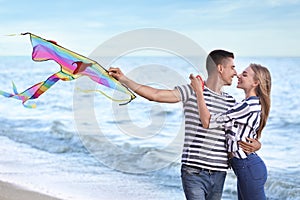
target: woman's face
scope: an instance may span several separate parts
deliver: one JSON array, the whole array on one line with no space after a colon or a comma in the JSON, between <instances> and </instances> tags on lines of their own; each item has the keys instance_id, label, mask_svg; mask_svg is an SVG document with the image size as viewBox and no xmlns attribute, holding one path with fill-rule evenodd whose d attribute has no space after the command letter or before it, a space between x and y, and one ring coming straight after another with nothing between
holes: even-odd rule
<instances>
[{"instance_id":1,"label":"woman's face","mask_svg":"<svg viewBox=\"0 0 300 200\"><path fill-rule=\"evenodd\" d=\"M238 75L238 81L237 88L240 88L245 90L249 90L257 86L257 81L254 80L255 73L254 72L250 66L246 68L242 73Z\"/></svg>"}]
</instances>

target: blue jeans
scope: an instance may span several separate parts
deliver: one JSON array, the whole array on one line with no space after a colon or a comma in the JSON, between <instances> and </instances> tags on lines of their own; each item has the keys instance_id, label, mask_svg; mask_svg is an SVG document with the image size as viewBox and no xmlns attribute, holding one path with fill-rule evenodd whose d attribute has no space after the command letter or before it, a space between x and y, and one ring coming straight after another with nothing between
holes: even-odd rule
<instances>
[{"instance_id":1,"label":"blue jeans","mask_svg":"<svg viewBox=\"0 0 300 200\"><path fill-rule=\"evenodd\" d=\"M225 179L227 172L217 171L210 172L205 170L193 168L185 165L182 165L181 171L181 175L182 183L185 195L187 200L220 200L222 196L222 193Z\"/></svg>"},{"instance_id":2,"label":"blue jeans","mask_svg":"<svg viewBox=\"0 0 300 200\"><path fill-rule=\"evenodd\" d=\"M243 159L234 158L230 159L230 163L233 169L235 174L237 177L237 181L238 199L241 200L265 200L266 198L264 190L264 185L267 179L267 170L265 164L260 157L256 154L252 153L247 158Z\"/></svg>"}]
</instances>

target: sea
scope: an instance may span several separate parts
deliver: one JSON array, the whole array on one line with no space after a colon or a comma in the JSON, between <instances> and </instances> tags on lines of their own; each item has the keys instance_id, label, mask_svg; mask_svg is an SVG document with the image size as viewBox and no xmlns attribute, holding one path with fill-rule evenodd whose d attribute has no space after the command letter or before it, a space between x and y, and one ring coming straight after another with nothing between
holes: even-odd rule
<instances>
[{"instance_id":1,"label":"sea","mask_svg":"<svg viewBox=\"0 0 300 200\"><path fill-rule=\"evenodd\" d=\"M180 159L184 134L184 117L181 103L172 104L151 102L139 96L131 102L125 105L110 99L98 92L82 92L86 89L99 90L117 99L123 99L122 95L112 89L93 84L88 78L83 77L73 81L59 81L37 99L26 102L28 104L36 104L36 108L25 108L19 100L0 96L0 180L12 183L31 190L68 200L93 200L120 199L137 200L141 199L162 200L185 200L180 177ZM267 165L268 177L265 188L268 200L300 200L300 91L300 58L294 57L236 57L235 62L237 71L241 72L251 63L261 64L270 70L272 76L271 113L261 139L262 146L258 153ZM204 67L195 66L181 57L175 55L163 56L122 56L108 64L120 68L126 75L137 82L158 88L173 89L175 85L188 84L190 73L205 75ZM2 56L0 62L0 90L12 93L12 81L20 92L35 84L45 80L61 68L53 61L41 62L33 62L30 56ZM228 170L222 200L237 200L236 178L232 171ZM234 96L239 101L243 99L243 91L236 88L236 77L232 86L222 89Z\"/></svg>"}]
</instances>

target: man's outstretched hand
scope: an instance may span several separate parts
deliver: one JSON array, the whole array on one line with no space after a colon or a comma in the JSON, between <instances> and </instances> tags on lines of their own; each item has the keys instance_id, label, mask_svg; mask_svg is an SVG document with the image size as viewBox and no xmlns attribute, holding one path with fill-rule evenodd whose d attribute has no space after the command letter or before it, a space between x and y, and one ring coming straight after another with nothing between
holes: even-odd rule
<instances>
[{"instance_id":1,"label":"man's outstretched hand","mask_svg":"<svg viewBox=\"0 0 300 200\"><path fill-rule=\"evenodd\" d=\"M119 68L112 67L111 66L108 70L109 75L113 77L121 82L122 82L125 77L123 73Z\"/></svg>"}]
</instances>

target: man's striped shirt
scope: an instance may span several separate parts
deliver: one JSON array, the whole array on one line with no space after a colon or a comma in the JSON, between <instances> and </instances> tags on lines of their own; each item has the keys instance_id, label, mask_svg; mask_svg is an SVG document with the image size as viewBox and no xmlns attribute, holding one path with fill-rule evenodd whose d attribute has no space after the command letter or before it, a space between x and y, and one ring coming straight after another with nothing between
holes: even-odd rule
<instances>
[{"instance_id":1,"label":"man's striped shirt","mask_svg":"<svg viewBox=\"0 0 300 200\"><path fill-rule=\"evenodd\" d=\"M203 128L200 119L198 111L197 101L195 93L190 85L185 85L181 86L177 86L176 89L180 92L181 100L183 104L184 113L185 117L185 135L183 151L182 156L182 164L188 165L188 166L220 171L227 171L228 167L228 163L227 152L225 142L225 131L223 127L211 128L207 129ZM207 106L211 114L215 114L227 112L226 111L235 104L235 99L231 96L226 93L218 94L205 87L204 92L204 98Z\"/></svg>"},{"instance_id":2,"label":"man's striped shirt","mask_svg":"<svg viewBox=\"0 0 300 200\"><path fill-rule=\"evenodd\" d=\"M252 138L256 138L258 129L260 124L261 116L261 107L260 103L259 98L255 96L251 96L245 100L240 103L238 103L226 112L222 114L211 115L210 127L224 127L226 135L227 141L227 148L228 152L232 152L235 157L242 159L247 158L247 154L238 146L238 141L247 141L246 139L247 137Z\"/></svg>"}]
</instances>

